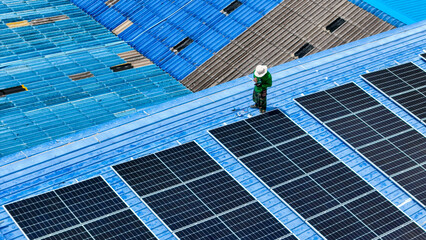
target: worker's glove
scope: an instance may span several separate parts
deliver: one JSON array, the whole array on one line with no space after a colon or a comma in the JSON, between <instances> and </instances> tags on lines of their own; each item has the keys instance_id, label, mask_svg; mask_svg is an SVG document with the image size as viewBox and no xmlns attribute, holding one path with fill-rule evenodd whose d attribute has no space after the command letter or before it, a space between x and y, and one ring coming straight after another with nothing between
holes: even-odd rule
<instances>
[{"instance_id":1,"label":"worker's glove","mask_svg":"<svg viewBox=\"0 0 426 240\"><path fill-rule=\"evenodd\" d=\"M261 81L258 81L258 82L254 84L259 87L262 85Z\"/></svg>"}]
</instances>

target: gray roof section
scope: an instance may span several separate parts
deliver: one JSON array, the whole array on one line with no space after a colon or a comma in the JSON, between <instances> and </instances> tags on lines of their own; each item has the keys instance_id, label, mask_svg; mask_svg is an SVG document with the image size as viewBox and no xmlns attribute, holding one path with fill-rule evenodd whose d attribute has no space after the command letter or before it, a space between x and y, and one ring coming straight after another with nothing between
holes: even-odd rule
<instances>
[{"instance_id":1,"label":"gray roof section","mask_svg":"<svg viewBox=\"0 0 426 240\"><path fill-rule=\"evenodd\" d=\"M214 86L251 73L257 64L265 64L272 67L298 58L293 54L298 51L304 44L308 43L314 46L308 55L327 49L393 29L395 27L370 13L345 0L286 0L280 4L212 57L180 82L186 86L194 92ZM333 32L327 31L325 27L334 21L339 17L343 18L345 22Z\"/></svg>"}]
</instances>

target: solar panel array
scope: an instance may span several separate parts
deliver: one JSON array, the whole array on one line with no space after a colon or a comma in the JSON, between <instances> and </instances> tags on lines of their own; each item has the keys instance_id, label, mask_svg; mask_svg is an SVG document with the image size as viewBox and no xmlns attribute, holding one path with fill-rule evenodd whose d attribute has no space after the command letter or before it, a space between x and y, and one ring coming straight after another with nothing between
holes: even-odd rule
<instances>
[{"instance_id":1,"label":"solar panel array","mask_svg":"<svg viewBox=\"0 0 426 240\"><path fill-rule=\"evenodd\" d=\"M279 110L274 110L264 114L208 131L215 138L266 185L286 202L321 234L328 239L372 239L376 238L391 239L424 239L426 235L425 231L415 223L371 186L293 122Z\"/></svg>"},{"instance_id":2,"label":"solar panel array","mask_svg":"<svg viewBox=\"0 0 426 240\"><path fill-rule=\"evenodd\" d=\"M269 212L217 163L195 142L191 142L134 160L113 166L113 168L118 174L171 230L176 236L183 239L297 239Z\"/></svg>"},{"instance_id":3,"label":"solar panel array","mask_svg":"<svg viewBox=\"0 0 426 240\"><path fill-rule=\"evenodd\" d=\"M51 240L78 239L93 239L97 240L114 239L157 239L125 203L103 179L102 177L96 177L69 186L9 204L4 206L20 228L26 235L28 239L47 239Z\"/></svg>"},{"instance_id":4,"label":"solar panel array","mask_svg":"<svg viewBox=\"0 0 426 240\"><path fill-rule=\"evenodd\" d=\"M424 123L426 123L426 72L411 62L410 63L402 64L397 66L374 72L365 74L361 76L364 79L377 89L390 98L417 118Z\"/></svg>"},{"instance_id":5,"label":"solar panel array","mask_svg":"<svg viewBox=\"0 0 426 240\"><path fill-rule=\"evenodd\" d=\"M338 136L345 141L407 191L424 206L426 203L426 173L424 165L426 161L426 138L420 133L405 122L365 92L354 83L350 83L344 85L320 92L295 99L298 103L326 126Z\"/></svg>"}]
</instances>

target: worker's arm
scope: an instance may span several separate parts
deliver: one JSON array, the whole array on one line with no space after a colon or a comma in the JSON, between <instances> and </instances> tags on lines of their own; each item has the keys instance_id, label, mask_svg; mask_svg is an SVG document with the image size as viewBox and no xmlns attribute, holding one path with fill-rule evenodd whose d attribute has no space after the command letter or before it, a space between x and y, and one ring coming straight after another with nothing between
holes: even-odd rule
<instances>
[{"instance_id":1,"label":"worker's arm","mask_svg":"<svg viewBox=\"0 0 426 240\"><path fill-rule=\"evenodd\" d=\"M270 73L268 72L266 77L262 82L262 88L264 88L271 87L272 85L272 78Z\"/></svg>"}]
</instances>

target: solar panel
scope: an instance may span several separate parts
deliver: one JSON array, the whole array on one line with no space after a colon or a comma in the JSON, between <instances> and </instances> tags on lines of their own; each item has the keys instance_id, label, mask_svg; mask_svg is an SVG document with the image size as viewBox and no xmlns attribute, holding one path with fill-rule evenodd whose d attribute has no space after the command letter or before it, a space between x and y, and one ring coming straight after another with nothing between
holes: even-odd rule
<instances>
[{"instance_id":1,"label":"solar panel","mask_svg":"<svg viewBox=\"0 0 426 240\"><path fill-rule=\"evenodd\" d=\"M195 142L191 142L127 162L113 166L114 171L134 190L149 207L168 227L179 239L236 239L240 238L249 239L296 239L293 235L269 212Z\"/></svg>"},{"instance_id":2,"label":"solar panel","mask_svg":"<svg viewBox=\"0 0 426 240\"><path fill-rule=\"evenodd\" d=\"M43 240L91 240L93 239L89 233L89 232L86 231L84 227L76 227L78 228L73 228L71 229L57 234L46 238L43 238Z\"/></svg>"},{"instance_id":3,"label":"solar panel","mask_svg":"<svg viewBox=\"0 0 426 240\"><path fill-rule=\"evenodd\" d=\"M253 173L278 196L283 200L322 235L328 239L362 239L385 238L392 235L396 238L409 236L414 237L426 237L425 231L416 224L402 212L348 167L293 122L279 110L274 110L251 118L210 130L209 133ZM252 143L262 144L263 148L254 148L240 139L248 134ZM408 227L403 231L399 230L401 226ZM245 129L244 134L239 131Z\"/></svg>"},{"instance_id":4,"label":"solar panel","mask_svg":"<svg viewBox=\"0 0 426 240\"><path fill-rule=\"evenodd\" d=\"M419 55L422 59L426 61L426 53L422 53L424 54L419 54Z\"/></svg>"},{"instance_id":5,"label":"solar panel","mask_svg":"<svg viewBox=\"0 0 426 240\"><path fill-rule=\"evenodd\" d=\"M320 92L295 99L297 103L303 107L332 131L380 169L409 193L423 205L426 203L426 173L423 163L426 162L426 138L420 133L390 111L365 92L354 83L351 83Z\"/></svg>"},{"instance_id":6,"label":"solar panel","mask_svg":"<svg viewBox=\"0 0 426 240\"><path fill-rule=\"evenodd\" d=\"M126 239L138 239L142 236L146 239L157 239L143 224L107 183L100 177L95 177L63 188L5 205L5 208L20 228L26 235L28 239L47 239L51 240L60 239L74 240L89 239L116 239L126 235Z\"/></svg>"},{"instance_id":7,"label":"solar panel","mask_svg":"<svg viewBox=\"0 0 426 240\"><path fill-rule=\"evenodd\" d=\"M397 66L374 72L365 74L361 76L364 79L378 90L382 92L415 117L424 123L426 123L426 72L411 62L410 63L402 64Z\"/></svg>"}]
</instances>

